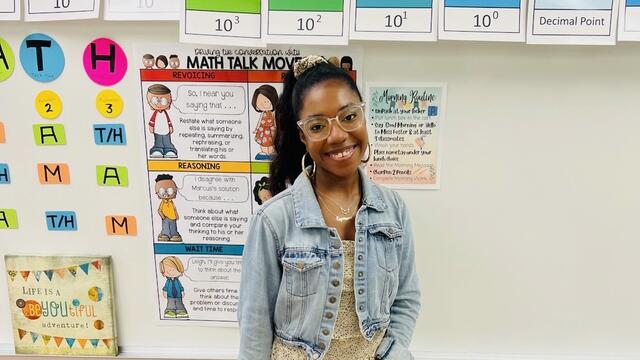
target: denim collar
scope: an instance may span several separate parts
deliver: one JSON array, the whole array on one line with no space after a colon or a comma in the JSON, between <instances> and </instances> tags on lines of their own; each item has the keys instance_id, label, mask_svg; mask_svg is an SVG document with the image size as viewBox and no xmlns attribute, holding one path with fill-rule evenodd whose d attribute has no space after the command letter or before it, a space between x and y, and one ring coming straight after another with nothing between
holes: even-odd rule
<instances>
[{"instance_id":1,"label":"denim collar","mask_svg":"<svg viewBox=\"0 0 640 360\"><path fill-rule=\"evenodd\" d=\"M294 206L295 222L298 227L303 228L316 228L314 227L326 228L327 226L324 221L313 187L309 178L302 172L296 179L290 190L293 198ZM375 184L367 177L361 166L358 170L363 201L362 202L364 206L381 212L389 207L382 198L382 194Z\"/></svg>"}]
</instances>

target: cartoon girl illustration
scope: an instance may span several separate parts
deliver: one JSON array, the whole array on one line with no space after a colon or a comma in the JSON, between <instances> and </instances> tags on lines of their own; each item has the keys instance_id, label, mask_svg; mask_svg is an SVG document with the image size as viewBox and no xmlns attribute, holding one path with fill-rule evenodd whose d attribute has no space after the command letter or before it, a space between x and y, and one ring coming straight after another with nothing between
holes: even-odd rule
<instances>
[{"instance_id":1,"label":"cartoon girl illustration","mask_svg":"<svg viewBox=\"0 0 640 360\"><path fill-rule=\"evenodd\" d=\"M265 176L260 179L261 180L256 181L253 189L254 199L258 205L261 205L272 197L271 191L269 190L270 186L269 178Z\"/></svg>"},{"instance_id":2,"label":"cartoon girl illustration","mask_svg":"<svg viewBox=\"0 0 640 360\"><path fill-rule=\"evenodd\" d=\"M253 94L252 105L256 111L261 113L260 119L254 131L255 135L255 140L260 146L261 150L255 157L256 160L269 160L274 152L274 142L276 127L274 108L278 98L278 94L276 90L273 86L265 84L257 88Z\"/></svg>"},{"instance_id":3,"label":"cartoon girl illustration","mask_svg":"<svg viewBox=\"0 0 640 360\"><path fill-rule=\"evenodd\" d=\"M183 303L184 289L179 279L179 277L183 275L185 270L183 264L179 258L175 256L168 256L161 260L160 264L160 272L166 279L163 289L163 295L167 300L167 306L164 312L164 318L188 318L189 316Z\"/></svg>"},{"instance_id":4,"label":"cartoon girl illustration","mask_svg":"<svg viewBox=\"0 0 640 360\"><path fill-rule=\"evenodd\" d=\"M168 64L168 60L166 56L162 55L161 55L157 57L156 60L155 64L158 69L164 69L166 68Z\"/></svg>"}]
</instances>

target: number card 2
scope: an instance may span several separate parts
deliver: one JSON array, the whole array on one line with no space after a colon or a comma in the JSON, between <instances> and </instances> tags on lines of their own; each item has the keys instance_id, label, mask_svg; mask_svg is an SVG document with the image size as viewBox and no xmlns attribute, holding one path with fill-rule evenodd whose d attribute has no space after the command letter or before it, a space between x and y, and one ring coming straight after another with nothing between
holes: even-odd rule
<instances>
[{"instance_id":1,"label":"number card 2","mask_svg":"<svg viewBox=\"0 0 640 360\"><path fill-rule=\"evenodd\" d=\"M534 44L575 44L598 45L615 45L615 38L619 4L619 0L530 0L527 31L527 43Z\"/></svg>"},{"instance_id":2,"label":"number card 2","mask_svg":"<svg viewBox=\"0 0 640 360\"><path fill-rule=\"evenodd\" d=\"M618 30L618 39L622 41L640 41L640 0L620 0L620 12Z\"/></svg>"},{"instance_id":3,"label":"number card 2","mask_svg":"<svg viewBox=\"0 0 640 360\"><path fill-rule=\"evenodd\" d=\"M179 20L180 4L180 0L104 0L104 20Z\"/></svg>"},{"instance_id":4,"label":"number card 2","mask_svg":"<svg viewBox=\"0 0 640 360\"><path fill-rule=\"evenodd\" d=\"M267 43L290 44L339 45L346 45L348 41L348 25L350 5L350 0L262 0L263 12L263 21L265 25L263 29L263 38Z\"/></svg>"},{"instance_id":5,"label":"number card 2","mask_svg":"<svg viewBox=\"0 0 640 360\"><path fill-rule=\"evenodd\" d=\"M0 0L0 20L20 20L20 5L19 0Z\"/></svg>"},{"instance_id":6,"label":"number card 2","mask_svg":"<svg viewBox=\"0 0 640 360\"><path fill-rule=\"evenodd\" d=\"M440 4L439 38L449 40L507 41L524 42L526 34L526 0L442 0Z\"/></svg>"},{"instance_id":7,"label":"number card 2","mask_svg":"<svg viewBox=\"0 0 640 360\"><path fill-rule=\"evenodd\" d=\"M24 5L25 21L48 21L61 20L90 19L99 17L100 0L24 0Z\"/></svg>"},{"instance_id":8,"label":"number card 2","mask_svg":"<svg viewBox=\"0 0 640 360\"><path fill-rule=\"evenodd\" d=\"M180 41L185 42L240 46L266 46L261 38L262 29L261 0L219 0L215 1L199 0L182 0L183 8L180 14Z\"/></svg>"},{"instance_id":9,"label":"number card 2","mask_svg":"<svg viewBox=\"0 0 640 360\"><path fill-rule=\"evenodd\" d=\"M438 0L351 0L351 14L350 39L367 40L436 41L437 37L435 22L437 10L435 12L434 4Z\"/></svg>"}]
</instances>

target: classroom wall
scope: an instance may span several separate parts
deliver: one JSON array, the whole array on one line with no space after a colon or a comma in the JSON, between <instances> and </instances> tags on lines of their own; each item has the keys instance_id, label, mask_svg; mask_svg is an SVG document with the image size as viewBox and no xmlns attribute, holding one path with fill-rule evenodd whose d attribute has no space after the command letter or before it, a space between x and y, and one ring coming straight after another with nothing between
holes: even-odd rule
<instances>
[{"instance_id":1,"label":"classroom wall","mask_svg":"<svg viewBox=\"0 0 640 360\"><path fill-rule=\"evenodd\" d=\"M640 126L636 113L640 91L640 45L623 43L614 47L542 46L515 44L456 42L421 43L358 42L364 48L364 81L431 81L448 83L447 115L443 125L441 190L400 192L412 211L423 304L412 347L419 359L568 358L640 358L640 290L637 284L640 246L636 215L640 212L639 170L640 144L636 139ZM124 357L214 358L229 359L237 352L238 330L234 328L204 328L154 325L157 315L150 226L143 226L149 215L139 110L137 74L130 70L124 81L114 87L126 100L122 120L127 126L129 146L108 151L92 147L90 128L98 113L65 112L67 135L87 144L87 153L67 154L64 149L47 149L53 158L94 157L96 164L116 158L120 164L139 170L140 178L120 193L131 202L124 206L141 221L138 238L102 238L71 241L45 230L39 220L23 216L20 233L0 232L0 253L111 254L114 260L120 343ZM123 204L100 189L93 199L74 192L72 186L53 193L36 185L34 164L42 152L32 142L31 124L37 120L32 103L35 93L49 87L58 91L64 102L93 102L99 87L90 83L81 69L80 56L85 45L95 37L108 36L118 41L132 57L135 42L177 42L177 22L119 23L90 21L47 23L0 23L0 34L16 50L21 40L30 32L43 32L54 36L64 49L68 66L60 80L47 86L33 81L18 67L9 82L0 83L0 116L5 124L20 124L0 150L0 155L21 152L26 164L12 167L13 185L0 189L0 202L44 212L44 202L70 202L86 227L103 227L103 213L122 213ZM0 332L0 354L11 354L12 336L6 290L6 277L0 277ZM91 167L72 172L76 183L95 185Z\"/></svg>"}]
</instances>

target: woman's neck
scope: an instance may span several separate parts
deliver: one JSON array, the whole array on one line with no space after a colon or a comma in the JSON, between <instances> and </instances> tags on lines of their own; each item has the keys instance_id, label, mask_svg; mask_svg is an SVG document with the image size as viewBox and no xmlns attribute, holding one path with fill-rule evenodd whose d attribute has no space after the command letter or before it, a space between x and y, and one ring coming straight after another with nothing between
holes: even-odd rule
<instances>
[{"instance_id":1,"label":"woman's neck","mask_svg":"<svg viewBox=\"0 0 640 360\"><path fill-rule=\"evenodd\" d=\"M347 201L360 196L360 185L359 172L357 171L350 176L346 177L338 177L325 171L318 169L314 177L313 182L316 189L321 193L329 195L338 199L343 199Z\"/></svg>"}]
</instances>

